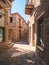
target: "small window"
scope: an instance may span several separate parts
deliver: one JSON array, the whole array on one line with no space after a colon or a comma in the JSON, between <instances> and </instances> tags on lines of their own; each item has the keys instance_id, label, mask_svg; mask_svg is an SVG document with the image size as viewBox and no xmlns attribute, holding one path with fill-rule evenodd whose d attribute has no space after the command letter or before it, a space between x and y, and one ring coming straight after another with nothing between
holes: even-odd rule
<instances>
[{"instance_id":1,"label":"small window","mask_svg":"<svg viewBox=\"0 0 49 65\"><path fill-rule=\"evenodd\" d=\"M19 26L21 29L21 19L19 17Z\"/></svg>"},{"instance_id":2,"label":"small window","mask_svg":"<svg viewBox=\"0 0 49 65\"><path fill-rule=\"evenodd\" d=\"M14 22L13 21L13 17L10 17L10 23Z\"/></svg>"},{"instance_id":3,"label":"small window","mask_svg":"<svg viewBox=\"0 0 49 65\"><path fill-rule=\"evenodd\" d=\"M5 29L4 28L0 28L0 42L4 42L5 40Z\"/></svg>"}]
</instances>

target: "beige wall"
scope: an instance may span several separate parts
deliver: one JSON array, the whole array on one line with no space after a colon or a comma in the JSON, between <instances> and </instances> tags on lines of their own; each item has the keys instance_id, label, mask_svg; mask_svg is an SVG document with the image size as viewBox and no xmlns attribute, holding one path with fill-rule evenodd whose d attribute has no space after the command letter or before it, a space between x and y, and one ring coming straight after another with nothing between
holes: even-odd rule
<instances>
[{"instance_id":1,"label":"beige wall","mask_svg":"<svg viewBox=\"0 0 49 65\"><path fill-rule=\"evenodd\" d=\"M13 21L14 22L10 23L10 19L9 18L8 23L9 29L14 29L14 33L15 33L14 37L13 37L15 41L19 41L20 39L20 38L24 37L25 33L26 35L27 28L27 24L25 20L17 13L15 13L8 16L10 17L8 18L13 17ZM19 28L19 24L21 27L22 28ZM20 32L20 30L21 30L21 31Z\"/></svg>"},{"instance_id":2,"label":"beige wall","mask_svg":"<svg viewBox=\"0 0 49 65\"><path fill-rule=\"evenodd\" d=\"M29 38L30 36L29 41L31 42L29 42L31 46L35 47L36 48L37 35L37 25L35 23L35 19L34 15L35 13L35 9L34 11L32 10L33 13L30 15L28 15L29 27L29 31L31 26L31 32L29 34ZM33 0L33 2L32 3L35 8L39 6L40 5L40 1L42 0ZM35 27L32 26L35 25ZM34 27L35 30L33 30ZM34 31L35 31L35 32L34 33ZM34 35L34 36L33 37L33 35ZM34 39L33 40L33 38L34 38Z\"/></svg>"},{"instance_id":3,"label":"beige wall","mask_svg":"<svg viewBox=\"0 0 49 65\"><path fill-rule=\"evenodd\" d=\"M33 17L37 14L35 14L36 10L33 9L32 12L34 12L30 15L28 15L29 26L29 30L32 32L29 32L29 42L31 46L35 47L36 50L36 46L37 36L37 23L35 23L35 17ZM33 0L33 2L32 3L35 8L36 8L41 5L41 0ZM33 27L34 24L36 26ZM31 26L31 31L30 29ZM32 29L34 28L35 30Z\"/></svg>"},{"instance_id":4,"label":"beige wall","mask_svg":"<svg viewBox=\"0 0 49 65\"><path fill-rule=\"evenodd\" d=\"M28 18L29 24L29 30L31 26L31 34L29 34L30 38L31 38L29 43L30 43L31 46L33 46L33 43L36 48L36 33L34 33L34 43L33 40L33 33L34 29L33 31L33 26L35 23L34 16L34 12L31 17L29 14ZM30 35L31 35L31 36L30 37Z\"/></svg>"}]
</instances>

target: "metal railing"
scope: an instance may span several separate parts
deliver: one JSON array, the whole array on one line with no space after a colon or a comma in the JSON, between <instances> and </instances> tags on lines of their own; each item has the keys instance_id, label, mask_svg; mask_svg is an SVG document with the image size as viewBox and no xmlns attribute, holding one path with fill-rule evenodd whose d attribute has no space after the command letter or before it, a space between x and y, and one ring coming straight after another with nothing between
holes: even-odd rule
<instances>
[{"instance_id":1,"label":"metal railing","mask_svg":"<svg viewBox=\"0 0 49 65\"><path fill-rule=\"evenodd\" d=\"M33 5L33 0L26 0L26 5Z\"/></svg>"}]
</instances>

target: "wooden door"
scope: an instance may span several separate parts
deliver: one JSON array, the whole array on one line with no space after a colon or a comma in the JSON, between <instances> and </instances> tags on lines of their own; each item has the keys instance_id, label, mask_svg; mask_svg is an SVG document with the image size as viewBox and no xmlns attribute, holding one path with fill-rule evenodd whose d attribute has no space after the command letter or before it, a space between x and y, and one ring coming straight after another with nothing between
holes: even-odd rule
<instances>
[{"instance_id":1,"label":"wooden door","mask_svg":"<svg viewBox=\"0 0 49 65\"><path fill-rule=\"evenodd\" d=\"M9 31L9 36L11 41L12 40L13 42L14 38L14 32L11 28Z\"/></svg>"},{"instance_id":2,"label":"wooden door","mask_svg":"<svg viewBox=\"0 0 49 65\"><path fill-rule=\"evenodd\" d=\"M35 36L35 34L34 36L35 30L35 24L33 24L32 27L32 45L35 46L35 41L34 43L35 39L34 40Z\"/></svg>"}]
</instances>

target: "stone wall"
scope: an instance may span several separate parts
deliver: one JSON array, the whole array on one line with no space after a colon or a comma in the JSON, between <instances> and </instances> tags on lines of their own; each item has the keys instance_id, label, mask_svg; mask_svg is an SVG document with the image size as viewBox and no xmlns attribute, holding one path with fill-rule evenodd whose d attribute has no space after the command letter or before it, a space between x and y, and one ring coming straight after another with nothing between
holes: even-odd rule
<instances>
[{"instance_id":1,"label":"stone wall","mask_svg":"<svg viewBox=\"0 0 49 65\"><path fill-rule=\"evenodd\" d=\"M49 19L48 19L44 22L43 27L43 39L44 47L42 52L37 46L37 52L46 63L49 64Z\"/></svg>"},{"instance_id":2,"label":"stone wall","mask_svg":"<svg viewBox=\"0 0 49 65\"><path fill-rule=\"evenodd\" d=\"M45 61L47 63L47 65L49 65L49 5L47 4L47 8L45 9L46 1L43 2L44 4L43 4L44 8L43 10L45 13L43 15L41 15L42 12L41 11L38 13L39 10L38 9L36 13L37 13L38 16L37 17L40 16L39 18L43 16L43 43L44 43L44 48L43 48L43 51L40 50L39 48L37 47L37 52L41 57L43 59L43 61ZM49 1L47 1L48 3ZM44 10L45 9L45 11ZM37 20L37 21L39 21ZM42 6L41 7L42 7ZM40 7L39 7L40 8ZM41 12L41 13L40 12ZM41 15L41 16L40 15ZM38 24L37 24L38 25ZM37 46L38 46L38 45Z\"/></svg>"},{"instance_id":3,"label":"stone wall","mask_svg":"<svg viewBox=\"0 0 49 65\"><path fill-rule=\"evenodd\" d=\"M10 17L13 17L13 20L11 24L9 19L8 21L9 30L10 29L14 30L13 33L14 31L13 41L16 41L14 42L18 41L25 36L27 29L27 24L25 20L24 20L22 16L21 17L19 13L12 13L14 14L10 14L9 18L10 20Z\"/></svg>"}]
</instances>

